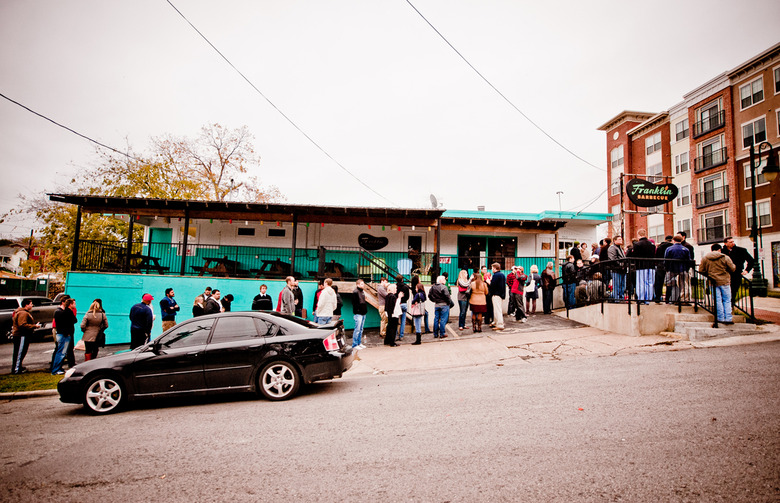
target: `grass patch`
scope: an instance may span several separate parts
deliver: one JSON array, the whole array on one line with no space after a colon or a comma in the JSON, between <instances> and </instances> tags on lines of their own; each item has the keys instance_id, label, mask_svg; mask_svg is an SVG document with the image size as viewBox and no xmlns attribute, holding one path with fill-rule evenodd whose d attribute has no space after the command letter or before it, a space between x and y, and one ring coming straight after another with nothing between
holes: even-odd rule
<instances>
[{"instance_id":1,"label":"grass patch","mask_svg":"<svg viewBox=\"0 0 780 503\"><path fill-rule=\"evenodd\" d=\"M26 374L14 375L8 374L0 375L0 392L5 393L41 390L56 389L58 383L62 377L61 375L52 375L47 372L31 372Z\"/></svg>"}]
</instances>

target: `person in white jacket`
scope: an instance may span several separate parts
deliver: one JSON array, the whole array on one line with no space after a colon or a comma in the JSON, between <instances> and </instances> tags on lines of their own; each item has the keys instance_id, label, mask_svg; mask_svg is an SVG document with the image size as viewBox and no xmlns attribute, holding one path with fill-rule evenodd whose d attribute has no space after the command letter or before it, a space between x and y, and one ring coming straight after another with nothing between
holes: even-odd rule
<instances>
[{"instance_id":1,"label":"person in white jacket","mask_svg":"<svg viewBox=\"0 0 780 503\"><path fill-rule=\"evenodd\" d=\"M316 323L321 324L326 324L330 323L337 305L337 299L336 294L332 287L333 282L331 278L326 278L324 281L324 286L319 296L316 311Z\"/></svg>"}]
</instances>

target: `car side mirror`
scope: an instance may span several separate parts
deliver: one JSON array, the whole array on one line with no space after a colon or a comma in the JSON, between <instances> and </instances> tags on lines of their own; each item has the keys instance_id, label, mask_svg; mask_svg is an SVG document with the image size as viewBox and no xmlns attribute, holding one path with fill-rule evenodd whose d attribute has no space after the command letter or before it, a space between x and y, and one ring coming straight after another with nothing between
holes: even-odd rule
<instances>
[{"instance_id":1,"label":"car side mirror","mask_svg":"<svg viewBox=\"0 0 780 503\"><path fill-rule=\"evenodd\" d=\"M152 352L157 355L161 353L161 349L162 343L158 340L156 340L152 342L151 349Z\"/></svg>"}]
</instances>

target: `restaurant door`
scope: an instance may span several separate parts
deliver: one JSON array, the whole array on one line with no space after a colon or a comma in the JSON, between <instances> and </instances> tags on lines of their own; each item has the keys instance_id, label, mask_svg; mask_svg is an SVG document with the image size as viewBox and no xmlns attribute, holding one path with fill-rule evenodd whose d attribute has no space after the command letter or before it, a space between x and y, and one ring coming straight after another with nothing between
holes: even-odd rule
<instances>
[{"instance_id":1,"label":"restaurant door","mask_svg":"<svg viewBox=\"0 0 780 503\"><path fill-rule=\"evenodd\" d=\"M498 263L503 271L512 267L515 261L517 246L517 239L513 237L463 236L458 236L458 267L472 271L478 269L483 265L489 266L493 263Z\"/></svg>"}]
</instances>

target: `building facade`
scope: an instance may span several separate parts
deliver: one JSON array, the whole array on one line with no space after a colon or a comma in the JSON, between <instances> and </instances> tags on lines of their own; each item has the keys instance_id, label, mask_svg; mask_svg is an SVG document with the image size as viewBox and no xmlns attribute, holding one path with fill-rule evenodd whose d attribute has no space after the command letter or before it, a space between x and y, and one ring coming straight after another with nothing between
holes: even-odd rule
<instances>
[{"instance_id":1,"label":"building facade","mask_svg":"<svg viewBox=\"0 0 780 503\"><path fill-rule=\"evenodd\" d=\"M738 244L752 251L753 201L750 150L753 145L756 168L756 205L759 255L762 271L772 289L780 289L780 207L776 194L779 181L769 182L760 173L770 157L765 142L773 147L772 157L777 164L780 144L780 43L732 69L719 75L683 96L683 101L660 113L623 111L598 128L605 132L608 160L609 209L614 215L610 235L622 234L628 243L642 227L656 243L666 235L684 231L695 248L697 259L709 250L711 244L732 236ZM678 189L678 196L672 203L653 208L636 208L628 201L622 188L625 181L635 176L657 183L673 183Z\"/></svg>"}]
</instances>

